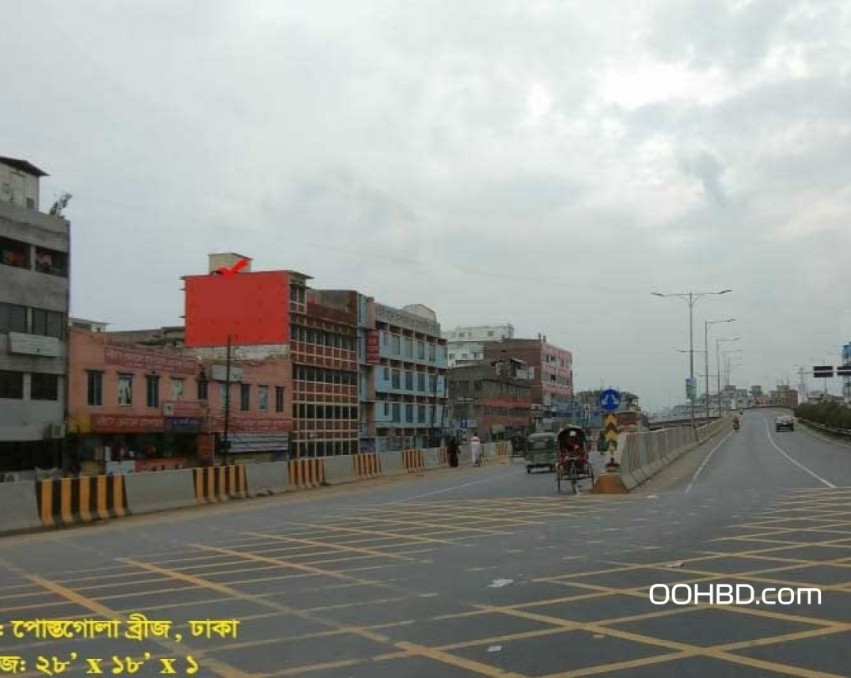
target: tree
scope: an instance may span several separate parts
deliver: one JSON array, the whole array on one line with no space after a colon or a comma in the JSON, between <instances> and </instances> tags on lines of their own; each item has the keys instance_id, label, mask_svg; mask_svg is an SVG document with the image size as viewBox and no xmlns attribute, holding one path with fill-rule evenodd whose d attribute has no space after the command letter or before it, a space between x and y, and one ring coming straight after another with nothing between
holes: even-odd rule
<instances>
[{"instance_id":1,"label":"tree","mask_svg":"<svg viewBox=\"0 0 851 678\"><path fill-rule=\"evenodd\" d=\"M49 213L52 216L56 216L64 219L63 209L64 211L73 195L67 192L63 192L50 208Z\"/></svg>"}]
</instances>

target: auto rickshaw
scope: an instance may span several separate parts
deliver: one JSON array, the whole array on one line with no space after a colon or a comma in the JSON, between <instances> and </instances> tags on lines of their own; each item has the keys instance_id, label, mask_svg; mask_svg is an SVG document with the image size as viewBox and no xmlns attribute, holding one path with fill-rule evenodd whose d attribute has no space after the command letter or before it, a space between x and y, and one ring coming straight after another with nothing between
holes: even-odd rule
<instances>
[{"instance_id":1,"label":"auto rickshaw","mask_svg":"<svg viewBox=\"0 0 851 678\"><path fill-rule=\"evenodd\" d=\"M545 468L552 472L555 472L558 461L558 440L556 434L551 432L532 433L527 439L526 450L526 467L527 473L531 473L532 469L537 468Z\"/></svg>"}]
</instances>

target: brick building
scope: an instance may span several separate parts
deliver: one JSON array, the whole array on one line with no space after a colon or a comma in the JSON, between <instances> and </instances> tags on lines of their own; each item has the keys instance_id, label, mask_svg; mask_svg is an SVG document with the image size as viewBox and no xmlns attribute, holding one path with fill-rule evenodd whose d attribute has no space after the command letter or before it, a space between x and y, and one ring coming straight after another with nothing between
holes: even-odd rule
<instances>
[{"instance_id":1,"label":"brick building","mask_svg":"<svg viewBox=\"0 0 851 678\"><path fill-rule=\"evenodd\" d=\"M183 349L152 347L127 342L106 332L93 332L74 327L70 329L69 415L68 422L70 452L75 463L84 473L112 471L139 471L191 466L212 463L216 439L222 437L225 429L226 367L216 356ZM286 454L292 422L291 409L283 396L290 388L290 365L287 357L273 357L260 360L232 360L230 374L230 409L228 420L231 460L271 460Z\"/></svg>"},{"instance_id":2,"label":"brick building","mask_svg":"<svg viewBox=\"0 0 851 678\"><path fill-rule=\"evenodd\" d=\"M502 360L506 357L517 359L525 363L533 372L531 382L531 401L534 412L538 412L543 419L569 415L573 393L572 352L548 343L546 336L540 335L537 339L529 339L515 338L484 344L484 362L489 363Z\"/></svg>"},{"instance_id":3,"label":"brick building","mask_svg":"<svg viewBox=\"0 0 851 678\"><path fill-rule=\"evenodd\" d=\"M449 386L452 429L466 432L477 431L484 441L507 439L517 435L527 436L531 429L531 402L532 384L529 371L518 361L510 359L497 364L481 363L453 368L449 372Z\"/></svg>"}]
</instances>

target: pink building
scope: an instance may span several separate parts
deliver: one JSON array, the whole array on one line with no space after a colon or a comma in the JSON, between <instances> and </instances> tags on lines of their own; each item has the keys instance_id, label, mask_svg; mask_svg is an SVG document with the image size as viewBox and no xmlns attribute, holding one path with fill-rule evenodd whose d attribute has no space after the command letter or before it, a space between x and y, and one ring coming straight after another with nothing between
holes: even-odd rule
<instances>
[{"instance_id":1,"label":"pink building","mask_svg":"<svg viewBox=\"0 0 851 678\"><path fill-rule=\"evenodd\" d=\"M225 426L226 369L219 355L197 355L189 349L161 348L128 343L110 335L72 328L70 332L69 412L68 431L71 438L71 452L84 472L102 472L120 463L124 471L155 470L212 463L215 449L220 448ZM289 452L289 433L292 429L291 366L287 357L258 360L232 360L228 425L229 461L284 458Z\"/></svg>"}]
</instances>

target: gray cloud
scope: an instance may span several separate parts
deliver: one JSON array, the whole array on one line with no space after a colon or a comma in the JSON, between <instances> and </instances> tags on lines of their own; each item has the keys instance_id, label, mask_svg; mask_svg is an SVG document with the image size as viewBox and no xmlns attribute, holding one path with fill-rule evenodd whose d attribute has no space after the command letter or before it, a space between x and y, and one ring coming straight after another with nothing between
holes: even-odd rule
<instances>
[{"instance_id":1,"label":"gray cloud","mask_svg":"<svg viewBox=\"0 0 851 678\"><path fill-rule=\"evenodd\" d=\"M97 0L69 4L32 0L5 9L15 27L0 46L0 74L6 86L0 121L4 155L25 157L50 172L43 195L70 189L74 239L73 311L128 327L176 323L182 311L179 276L205 270L205 254L222 248L254 256L256 268L297 268L314 276L319 286L354 287L394 305L420 301L436 309L444 325L509 321L527 335L541 331L574 352L579 385L598 385L602 378L645 394L657 407L683 391L685 360L673 350L689 340L685 304L651 297L649 293L734 288L734 294L700 300L695 321L734 315L745 352L738 380L783 374L826 346L851 339L847 297L851 276L839 253L851 251L849 172L851 89L851 17L847 2L720 2L668 0L654 3L376 2L151 2L123 5Z\"/></svg>"}]
</instances>

